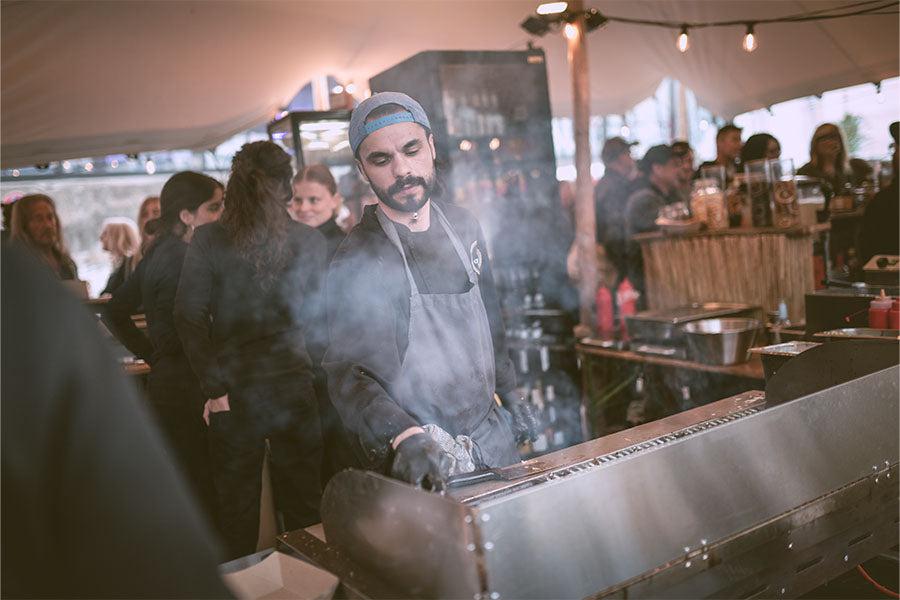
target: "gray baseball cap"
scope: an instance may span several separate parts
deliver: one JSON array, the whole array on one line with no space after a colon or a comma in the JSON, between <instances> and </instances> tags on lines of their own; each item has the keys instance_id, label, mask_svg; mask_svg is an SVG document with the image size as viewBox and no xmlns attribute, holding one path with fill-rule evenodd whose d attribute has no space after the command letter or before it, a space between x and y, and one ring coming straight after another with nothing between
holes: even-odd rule
<instances>
[{"instance_id":1,"label":"gray baseball cap","mask_svg":"<svg viewBox=\"0 0 900 600\"><path fill-rule=\"evenodd\" d=\"M405 94L397 92L379 92L364 100L352 111L349 129L349 140L352 151L356 155L361 144L367 136L381 128L394 124L404 122L412 122L417 123L430 131L431 129L429 120L423 108L417 101ZM366 124L366 119L372 111L387 104L395 104L407 109L405 111L381 117Z\"/></svg>"}]
</instances>

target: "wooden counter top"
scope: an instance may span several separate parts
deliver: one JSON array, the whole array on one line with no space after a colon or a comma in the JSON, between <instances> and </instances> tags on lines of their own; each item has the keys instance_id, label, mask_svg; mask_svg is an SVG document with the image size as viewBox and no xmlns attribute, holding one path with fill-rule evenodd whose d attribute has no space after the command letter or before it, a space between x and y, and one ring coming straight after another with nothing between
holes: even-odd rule
<instances>
[{"instance_id":1,"label":"wooden counter top","mask_svg":"<svg viewBox=\"0 0 900 600\"><path fill-rule=\"evenodd\" d=\"M761 228L732 228L717 230L707 230L689 233L670 233L663 231L657 231L638 234L631 238L640 243L652 242L663 239L668 240L687 239L707 237L738 236L771 235L782 235L790 237L804 236L821 233L830 229L830 223L822 223L814 225L784 229L771 227Z\"/></svg>"},{"instance_id":2,"label":"wooden counter top","mask_svg":"<svg viewBox=\"0 0 900 600\"><path fill-rule=\"evenodd\" d=\"M609 349L579 342L576 346L576 351L581 354L604 357L632 362L657 365L691 370L764 381L765 378L761 360L758 355L752 355L751 360L745 363L729 366L723 366L709 365L687 360L640 354L629 351Z\"/></svg>"}]
</instances>

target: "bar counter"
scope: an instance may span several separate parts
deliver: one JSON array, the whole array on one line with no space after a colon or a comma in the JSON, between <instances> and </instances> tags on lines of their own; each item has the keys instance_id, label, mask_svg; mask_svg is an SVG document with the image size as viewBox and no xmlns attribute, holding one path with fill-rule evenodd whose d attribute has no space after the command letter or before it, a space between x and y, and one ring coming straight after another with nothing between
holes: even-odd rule
<instances>
[{"instance_id":1,"label":"bar counter","mask_svg":"<svg viewBox=\"0 0 900 600\"><path fill-rule=\"evenodd\" d=\"M652 309L671 307L709 301L736 302L758 305L767 311L775 310L780 300L786 300L790 319L797 323L805 318L804 295L814 290L813 243L831 227L828 223L788 229L766 228L738 228L682 234L655 232L636 235L633 239L640 244L643 258L648 306Z\"/></svg>"}]
</instances>

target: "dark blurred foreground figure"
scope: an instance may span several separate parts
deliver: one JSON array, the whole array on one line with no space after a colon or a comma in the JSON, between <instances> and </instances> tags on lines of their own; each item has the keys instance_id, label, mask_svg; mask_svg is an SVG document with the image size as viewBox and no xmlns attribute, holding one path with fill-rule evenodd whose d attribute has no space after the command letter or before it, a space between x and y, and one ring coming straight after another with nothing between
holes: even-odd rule
<instances>
[{"instance_id":1,"label":"dark blurred foreground figure","mask_svg":"<svg viewBox=\"0 0 900 600\"><path fill-rule=\"evenodd\" d=\"M316 229L292 220L285 207L291 195L291 159L279 146L269 141L245 144L234 157L226 192L226 206L221 221L198 228L186 256L175 303L176 324L188 358L203 390L214 482L219 500L220 526L227 541L230 559L253 553L258 539L262 467L268 440L276 508L282 513L288 531L319 523L321 436L314 383L326 335L319 288L325 271L327 245L323 236Z\"/></svg>"},{"instance_id":2,"label":"dark blurred foreground figure","mask_svg":"<svg viewBox=\"0 0 900 600\"><path fill-rule=\"evenodd\" d=\"M892 122L889 128L892 139L892 155L893 177L890 184L878 192L866 208L861 236L862 258L864 263L871 259L875 254L900 255L900 206L900 189L898 183L900 164L898 160L898 137L900 137L900 122Z\"/></svg>"},{"instance_id":3,"label":"dark blurred foreground figure","mask_svg":"<svg viewBox=\"0 0 900 600\"><path fill-rule=\"evenodd\" d=\"M223 188L221 182L201 173L182 171L169 178L161 190L161 216L147 222L144 227L154 239L133 275L115 290L104 311L104 322L128 350L151 365L149 377L149 393L152 406L160 424L188 477L212 517L215 513L215 500L209 468L205 426L202 420L204 400L198 380L188 362L174 323L174 303L186 253L196 227L217 220L223 211ZM145 312L149 337L137 328L131 317L142 308Z\"/></svg>"},{"instance_id":4,"label":"dark blurred foreground figure","mask_svg":"<svg viewBox=\"0 0 900 600\"><path fill-rule=\"evenodd\" d=\"M2 460L2 593L4 597L114 598L223 598L231 596L217 576L218 549L198 509L165 450L164 444L133 388L116 365L88 313L46 272L15 248L4 248L2 254Z\"/></svg>"}]
</instances>

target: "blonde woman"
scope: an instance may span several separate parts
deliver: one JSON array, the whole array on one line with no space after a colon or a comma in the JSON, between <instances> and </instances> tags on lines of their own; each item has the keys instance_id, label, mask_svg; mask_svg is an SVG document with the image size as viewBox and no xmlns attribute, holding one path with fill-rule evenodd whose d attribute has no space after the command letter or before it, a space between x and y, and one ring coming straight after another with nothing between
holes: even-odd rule
<instances>
[{"instance_id":1,"label":"blonde woman","mask_svg":"<svg viewBox=\"0 0 900 600\"><path fill-rule=\"evenodd\" d=\"M161 213L160 204L160 198L157 196L149 196L143 200L139 209L138 220L137 224L141 242L135 263L139 262L141 257L147 250L155 237L145 232L145 226L148 221L154 220L159 218Z\"/></svg>"},{"instance_id":2,"label":"blonde woman","mask_svg":"<svg viewBox=\"0 0 900 600\"><path fill-rule=\"evenodd\" d=\"M67 250L63 240L61 227L54 201L50 197L43 194L31 194L22 197L14 203L11 228L11 242L25 248L43 260L61 280L78 280L77 266Z\"/></svg>"},{"instance_id":3,"label":"blonde woman","mask_svg":"<svg viewBox=\"0 0 900 600\"><path fill-rule=\"evenodd\" d=\"M130 277L136 267L140 254L140 241L135 223L131 219L125 218L112 218L104 221L99 239L102 245L103 250L112 256L114 269L107 282L101 296L110 294Z\"/></svg>"},{"instance_id":4,"label":"blonde woman","mask_svg":"<svg viewBox=\"0 0 900 600\"><path fill-rule=\"evenodd\" d=\"M797 174L817 178L829 184L836 195L843 193L845 187L851 183L852 175L850 169L846 143L842 132L836 124L826 123L818 126L813 135L810 146L810 161L797 170Z\"/></svg>"}]
</instances>

